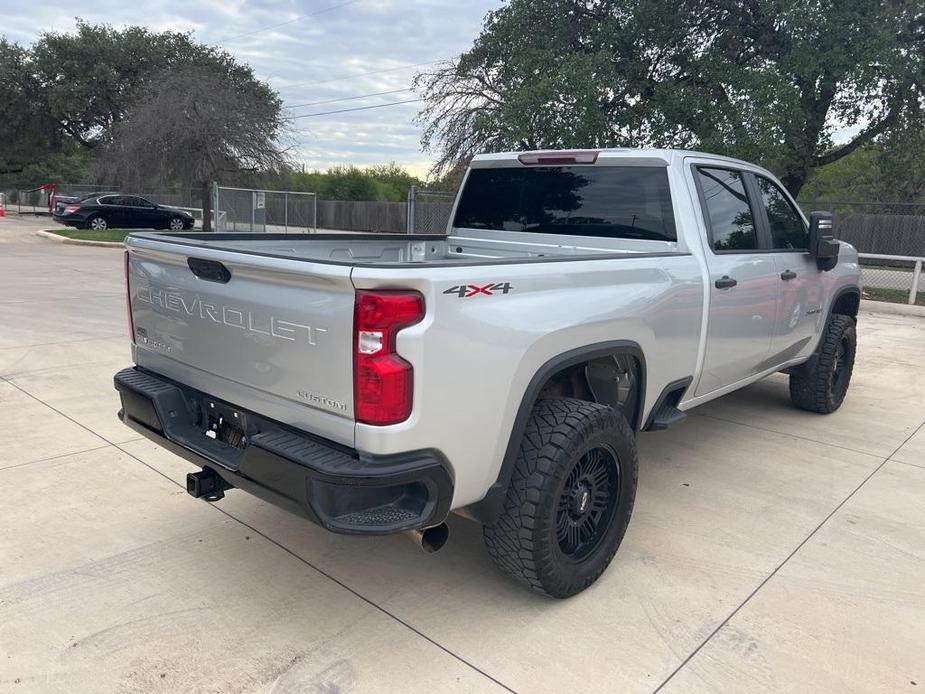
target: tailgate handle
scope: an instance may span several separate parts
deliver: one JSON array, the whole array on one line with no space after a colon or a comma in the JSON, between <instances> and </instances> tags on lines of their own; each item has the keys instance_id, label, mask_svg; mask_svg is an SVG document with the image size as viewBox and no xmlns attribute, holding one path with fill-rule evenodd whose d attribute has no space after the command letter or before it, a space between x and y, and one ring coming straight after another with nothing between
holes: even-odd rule
<instances>
[{"instance_id":1,"label":"tailgate handle","mask_svg":"<svg viewBox=\"0 0 925 694\"><path fill-rule=\"evenodd\" d=\"M221 262L191 257L188 260L188 265L193 274L202 280L223 283L227 283L231 277L230 271Z\"/></svg>"}]
</instances>

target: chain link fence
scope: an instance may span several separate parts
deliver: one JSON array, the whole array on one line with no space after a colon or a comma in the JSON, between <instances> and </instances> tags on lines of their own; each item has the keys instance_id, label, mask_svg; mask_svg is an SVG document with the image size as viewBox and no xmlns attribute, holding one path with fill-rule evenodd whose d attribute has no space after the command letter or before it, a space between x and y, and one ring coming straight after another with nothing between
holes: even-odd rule
<instances>
[{"instance_id":1,"label":"chain link fence","mask_svg":"<svg viewBox=\"0 0 925 694\"><path fill-rule=\"evenodd\" d=\"M114 192L119 190L119 186L103 186L91 184L62 183L57 185L53 188L47 185L29 189L19 189L7 191L6 196L8 205L15 205L15 209L18 214L51 214L52 193L57 198L62 196L66 198L81 198L96 192Z\"/></svg>"},{"instance_id":2,"label":"chain link fence","mask_svg":"<svg viewBox=\"0 0 925 694\"><path fill-rule=\"evenodd\" d=\"M144 190L128 189L116 184L61 183L55 185L50 184L28 189L9 190L5 192L7 205L20 214L48 214L59 210L73 198L80 199L96 194L127 192L140 196L158 204L201 211L199 191L192 188L181 188L157 190ZM55 209L51 210L52 194L54 194Z\"/></svg>"},{"instance_id":3,"label":"chain link fence","mask_svg":"<svg viewBox=\"0 0 925 694\"><path fill-rule=\"evenodd\" d=\"M235 188L215 185L213 191L213 206L216 232L229 232L303 233L317 231L317 195L313 193Z\"/></svg>"},{"instance_id":4,"label":"chain link fence","mask_svg":"<svg viewBox=\"0 0 925 694\"><path fill-rule=\"evenodd\" d=\"M413 186L409 189L408 198L407 228L408 234L446 234L455 197L455 193L440 191L431 191Z\"/></svg>"},{"instance_id":5,"label":"chain link fence","mask_svg":"<svg viewBox=\"0 0 925 694\"><path fill-rule=\"evenodd\" d=\"M925 282L921 279L924 257L898 256L882 254L860 254L863 294L865 299L921 305L925 305Z\"/></svg>"}]
</instances>

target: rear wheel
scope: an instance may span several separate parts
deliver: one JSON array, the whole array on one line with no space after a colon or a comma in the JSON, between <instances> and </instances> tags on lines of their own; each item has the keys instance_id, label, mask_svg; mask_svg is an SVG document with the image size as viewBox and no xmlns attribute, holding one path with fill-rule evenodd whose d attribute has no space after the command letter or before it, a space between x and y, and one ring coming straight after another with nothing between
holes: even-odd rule
<instances>
[{"instance_id":1,"label":"rear wheel","mask_svg":"<svg viewBox=\"0 0 925 694\"><path fill-rule=\"evenodd\" d=\"M93 216L88 220L87 224L87 228L92 230L99 231L103 231L108 229L108 223L106 219L100 216Z\"/></svg>"},{"instance_id":2,"label":"rear wheel","mask_svg":"<svg viewBox=\"0 0 925 694\"><path fill-rule=\"evenodd\" d=\"M184 230L185 226L183 219L179 217L172 217L169 222L169 229L175 231Z\"/></svg>"},{"instance_id":3,"label":"rear wheel","mask_svg":"<svg viewBox=\"0 0 925 694\"><path fill-rule=\"evenodd\" d=\"M553 597L564 598L580 592L596 581L610 563L625 533L635 498L638 464L634 435L624 417L610 407L571 398L541 400L534 409L522 442L501 514L494 522L484 527L484 539L490 555L500 567L518 581L537 591Z\"/></svg>"},{"instance_id":4,"label":"rear wheel","mask_svg":"<svg viewBox=\"0 0 925 694\"><path fill-rule=\"evenodd\" d=\"M852 374L856 351L856 328L854 320L848 315L833 314L826 327L818 352L806 366L791 373L790 378L790 394L792 402L801 409L826 414L833 412L841 406L846 396Z\"/></svg>"}]
</instances>

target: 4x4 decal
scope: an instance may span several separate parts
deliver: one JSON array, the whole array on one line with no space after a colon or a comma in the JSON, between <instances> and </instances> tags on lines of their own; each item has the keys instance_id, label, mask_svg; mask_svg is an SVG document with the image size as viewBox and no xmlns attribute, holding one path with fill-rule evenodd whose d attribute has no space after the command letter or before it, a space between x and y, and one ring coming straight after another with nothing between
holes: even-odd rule
<instances>
[{"instance_id":1,"label":"4x4 decal","mask_svg":"<svg viewBox=\"0 0 925 694\"><path fill-rule=\"evenodd\" d=\"M443 294L455 294L459 298L468 298L481 295L492 296L497 292L504 294L509 293L513 288L509 282L491 283L480 286L473 284L460 285L454 286L444 291Z\"/></svg>"}]
</instances>

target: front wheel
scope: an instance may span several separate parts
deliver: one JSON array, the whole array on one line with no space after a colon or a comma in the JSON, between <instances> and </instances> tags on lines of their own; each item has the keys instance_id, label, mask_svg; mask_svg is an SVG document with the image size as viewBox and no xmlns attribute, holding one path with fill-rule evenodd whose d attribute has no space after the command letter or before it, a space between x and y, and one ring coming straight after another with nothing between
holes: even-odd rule
<instances>
[{"instance_id":1,"label":"front wheel","mask_svg":"<svg viewBox=\"0 0 925 694\"><path fill-rule=\"evenodd\" d=\"M489 553L498 566L522 584L552 597L565 598L584 590L596 581L608 566L622 541L632 512L637 482L638 461L634 436L625 418L610 407L576 399L559 398L539 401L533 411L520 447L502 512L494 522L484 527L484 539Z\"/></svg>"},{"instance_id":2,"label":"front wheel","mask_svg":"<svg viewBox=\"0 0 925 694\"><path fill-rule=\"evenodd\" d=\"M169 229L172 231L179 231L184 229L185 225L183 219L179 217L172 217L169 222Z\"/></svg>"},{"instance_id":3,"label":"front wheel","mask_svg":"<svg viewBox=\"0 0 925 694\"><path fill-rule=\"evenodd\" d=\"M92 230L99 231L105 231L108 227L108 223L106 219L100 216L93 216L88 220L87 224L87 228Z\"/></svg>"},{"instance_id":4,"label":"front wheel","mask_svg":"<svg viewBox=\"0 0 925 694\"><path fill-rule=\"evenodd\" d=\"M803 368L795 370L790 376L790 394L792 402L799 408L823 414L832 413L840 407L846 396L852 374L856 351L856 328L854 319L849 316L834 313L826 326L817 354Z\"/></svg>"}]
</instances>

